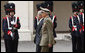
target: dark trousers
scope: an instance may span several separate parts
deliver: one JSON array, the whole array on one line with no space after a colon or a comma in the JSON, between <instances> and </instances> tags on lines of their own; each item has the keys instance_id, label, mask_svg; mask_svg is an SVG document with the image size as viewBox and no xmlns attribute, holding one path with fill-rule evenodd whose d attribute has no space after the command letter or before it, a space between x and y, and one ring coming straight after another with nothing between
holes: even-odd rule
<instances>
[{"instance_id":1,"label":"dark trousers","mask_svg":"<svg viewBox=\"0 0 85 53\"><path fill-rule=\"evenodd\" d=\"M36 45L36 52L41 52L41 46L40 45Z\"/></svg>"},{"instance_id":2,"label":"dark trousers","mask_svg":"<svg viewBox=\"0 0 85 53\"><path fill-rule=\"evenodd\" d=\"M5 38L4 43L5 41L5 46L6 52L17 52L18 44L18 39L16 40L6 40Z\"/></svg>"},{"instance_id":3,"label":"dark trousers","mask_svg":"<svg viewBox=\"0 0 85 53\"><path fill-rule=\"evenodd\" d=\"M82 42L81 40L82 44L81 42L82 48L82 52L84 52L84 31L81 35L81 38Z\"/></svg>"},{"instance_id":4,"label":"dark trousers","mask_svg":"<svg viewBox=\"0 0 85 53\"><path fill-rule=\"evenodd\" d=\"M49 48L49 52L53 52L53 44L51 48Z\"/></svg>"},{"instance_id":5,"label":"dark trousers","mask_svg":"<svg viewBox=\"0 0 85 53\"><path fill-rule=\"evenodd\" d=\"M81 38L74 35L72 35L72 48L73 52L81 52Z\"/></svg>"}]
</instances>

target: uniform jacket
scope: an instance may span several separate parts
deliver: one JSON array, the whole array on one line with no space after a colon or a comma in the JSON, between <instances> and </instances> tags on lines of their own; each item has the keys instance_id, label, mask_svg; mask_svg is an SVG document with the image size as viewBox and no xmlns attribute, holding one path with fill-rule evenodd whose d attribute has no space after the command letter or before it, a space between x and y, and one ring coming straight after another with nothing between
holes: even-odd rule
<instances>
[{"instance_id":1,"label":"uniform jacket","mask_svg":"<svg viewBox=\"0 0 85 53\"><path fill-rule=\"evenodd\" d=\"M37 27L37 21L38 23L37 19L39 18L35 17L34 22L34 27L35 31Z\"/></svg>"},{"instance_id":2,"label":"uniform jacket","mask_svg":"<svg viewBox=\"0 0 85 53\"><path fill-rule=\"evenodd\" d=\"M3 31L4 33L3 38L6 39L12 40L12 38L10 34L10 32L12 32L13 31L14 35L14 39L18 39L19 37L18 33L18 29L20 29L21 25L20 24L19 17L16 17L14 16L14 21L15 19L16 18L17 18L17 22L15 26L14 24L13 27L17 28L16 29L12 29L12 30L8 29L8 24L7 17L3 17L2 26ZM12 26L11 23L11 22L13 19L13 18L8 17L10 18L8 18L9 20L10 25L9 23L10 27Z\"/></svg>"},{"instance_id":3,"label":"uniform jacket","mask_svg":"<svg viewBox=\"0 0 85 53\"><path fill-rule=\"evenodd\" d=\"M56 36L55 28L57 27L56 19L57 20L56 16L54 16L50 15L51 21L52 19L53 27L53 34L55 38ZM34 28L36 31L37 25L38 19L39 18L35 17L34 22ZM54 19L53 20L53 18L54 18Z\"/></svg>"},{"instance_id":4,"label":"uniform jacket","mask_svg":"<svg viewBox=\"0 0 85 53\"><path fill-rule=\"evenodd\" d=\"M42 37L41 36L40 46L47 46L49 44L54 44L54 40L53 31L53 25L51 20L48 16L48 18L44 18L44 22L41 29L41 33Z\"/></svg>"},{"instance_id":5,"label":"uniform jacket","mask_svg":"<svg viewBox=\"0 0 85 53\"><path fill-rule=\"evenodd\" d=\"M39 45L41 40L41 32L40 32L43 24L43 20L45 19L41 18L39 25L38 23L36 29L36 34L34 39L34 43L37 45Z\"/></svg>"},{"instance_id":6,"label":"uniform jacket","mask_svg":"<svg viewBox=\"0 0 85 53\"><path fill-rule=\"evenodd\" d=\"M54 16L50 15L51 21L52 19L53 27L53 33L54 37L56 37L56 33L55 30L57 26L57 24L56 20L57 20L56 16Z\"/></svg>"},{"instance_id":7,"label":"uniform jacket","mask_svg":"<svg viewBox=\"0 0 85 53\"><path fill-rule=\"evenodd\" d=\"M84 32L84 13L80 12L79 14L80 22L81 30L80 28L80 33Z\"/></svg>"},{"instance_id":8,"label":"uniform jacket","mask_svg":"<svg viewBox=\"0 0 85 53\"><path fill-rule=\"evenodd\" d=\"M71 35L79 36L80 33L79 30L81 28L80 24L80 20L79 22L80 18L79 20L77 16L79 15L73 15L75 16L71 16L69 22L69 27L71 30ZM74 26L72 26L75 25L77 29L77 30L78 31L74 30ZM73 24L72 23L72 18L73 20Z\"/></svg>"}]
</instances>

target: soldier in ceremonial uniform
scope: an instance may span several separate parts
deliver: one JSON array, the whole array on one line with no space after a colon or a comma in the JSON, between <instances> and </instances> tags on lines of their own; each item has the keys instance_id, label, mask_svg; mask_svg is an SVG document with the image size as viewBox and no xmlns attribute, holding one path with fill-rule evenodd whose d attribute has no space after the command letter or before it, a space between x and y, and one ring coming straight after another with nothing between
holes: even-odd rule
<instances>
[{"instance_id":1,"label":"soldier in ceremonial uniform","mask_svg":"<svg viewBox=\"0 0 85 53\"><path fill-rule=\"evenodd\" d=\"M71 30L72 40L72 48L73 52L81 52L81 40L79 30L81 28L80 24L80 20L78 14L79 11L78 8L77 2L73 2L72 5L73 14L70 18L69 22L69 26Z\"/></svg>"},{"instance_id":2,"label":"soldier in ceremonial uniform","mask_svg":"<svg viewBox=\"0 0 85 53\"><path fill-rule=\"evenodd\" d=\"M13 3L6 3L8 4L4 5L5 13L6 13L6 17L3 17L2 26L4 34L4 36L3 36L5 44L6 52L17 52L18 46L18 38L19 40L18 28L19 30L21 26L20 23L19 17L15 17L14 14L15 16L15 4Z\"/></svg>"},{"instance_id":3,"label":"soldier in ceremonial uniform","mask_svg":"<svg viewBox=\"0 0 85 53\"><path fill-rule=\"evenodd\" d=\"M78 13L80 20L80 25L81 27L79 31L80 31L81 39L81 43L82 41L81 46L81 52L84 52L84 1L79 1L77 2L79 10L79 15Z\"/></svg>"},{"instance_id":4,"label":"soldier in ceremonial uniform","mask_svg":"<svg viewBox=\"0 0 85 53\"><path fill-rule=\"evenodd\" d=\"M35 16L34 21L34 27L35 31L37 27L37 23L39 19L39 17L37 17L42 15L38 14L38 11L42 10L40 8L41 4L38 4L36 5L37 9L37 16Z\"/></svg>"}]
</instances>

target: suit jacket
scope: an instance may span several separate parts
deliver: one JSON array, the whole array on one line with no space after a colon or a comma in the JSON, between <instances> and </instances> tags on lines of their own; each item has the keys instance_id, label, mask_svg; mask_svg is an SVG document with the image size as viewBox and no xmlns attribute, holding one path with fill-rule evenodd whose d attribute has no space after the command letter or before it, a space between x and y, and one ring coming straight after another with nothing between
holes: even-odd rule
<instances>
[{"instance_id":1,"label":"suit jacket","mask_svg":"<svg viewBox=\"0 0 85 53\"><path fill-rule=\"evenodd\" d=\"M54 40L53 31L53 25L51 19L52 18L47 17L49 18L44 18L44 22L42 26L41 31L42 36L41 39L40 46L48 46L48 44L54 44Z\"/></svg>"},{"instance_id":2,"label":"suit jacket","mask_svg":"<svg viewBox=\"0 0 85 53\"><path fill-rule=\"evenodd\" d=\"M45 19L41 19L40 23L37 25L36 30L36 34L34 39L34 43L37 45L41 44L40 43L41 37L41 33L40 32L43 24L43 20Z\"/></svg>"}]
</instances>

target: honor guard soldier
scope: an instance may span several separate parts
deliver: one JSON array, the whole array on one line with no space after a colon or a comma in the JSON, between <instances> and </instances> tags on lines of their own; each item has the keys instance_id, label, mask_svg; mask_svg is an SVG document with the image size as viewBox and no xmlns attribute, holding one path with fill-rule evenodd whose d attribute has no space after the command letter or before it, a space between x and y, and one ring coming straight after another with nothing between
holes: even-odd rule
<instances>
[{"instance_id":1,"label":"honor guard soldier","mask_svg":"<svg viewBox=\"0 0 85 53\"><path fill-rule=\"evenodd\" d=\"M20 29L21 25L20 24L19 17L15 17L14 14L15 16L15 4L13 3L6 3L8 4L4 5L5 13L6 13L6 17L3 17L2 28L3 28L4 36L3 36L5 44L6 52L17 52L18 44L19 34L18 33L18 29Z\"/></svg>"},{"instance_id":2,"label":"honor guard soldier","mask_svg":"<svg viewBox=\"0 0 85 53\"><path fill-rule=\"evenodd\" d=\"M80 19L80 23L81 27L79 31L80 31L81 36L81 40L82 44L81 43L82 47L82 52L84 52L84 1L77 1L78 6L79 10L79 14L78 14Z\"/></svg>"},{"instance_id":3,"label":"honor guard soldier","mask_svg":"<svg viewBox=\"0 0 85 53\"><path fill-rule=\"evenodd\" d=\"M79 30L81 28L80 24L80 20L78 14L79 10L78 12L78 7L77 2L73 2L72 5L73 14L70 18L69 22L69 26L71 30L72 40L72 48L73 52L81 52L81 40Z\"/></svg>"},{"instance_id":4,"label":"honor guard soldier","mask_svg":"<svg viewBox=\"0 0 85 53\"><path fill-rule=\"evenodd\" d=\"M34 28L36 31L37 26L38 18L39 17L35 16L34 21ZM41 4L38 4L36 5L37 9L37 14L38 12L38 11L42 10L40 8Z\"/></svg>"},{"instance_id":5,"label":"honor guard soldier","mask_svg":"<svg viewBox=\"0 0 85 53\"><path fill-rule=\"evenodd\" d=\"M40 3L36 5L37 9L37 14L38 12L39 11L42 9L39 7L47 8L47 4L43 3ZM36 29L38 20L39 20L37 16L35 16L34 21L34 29Z\"/></svg>"}]
</instances>

